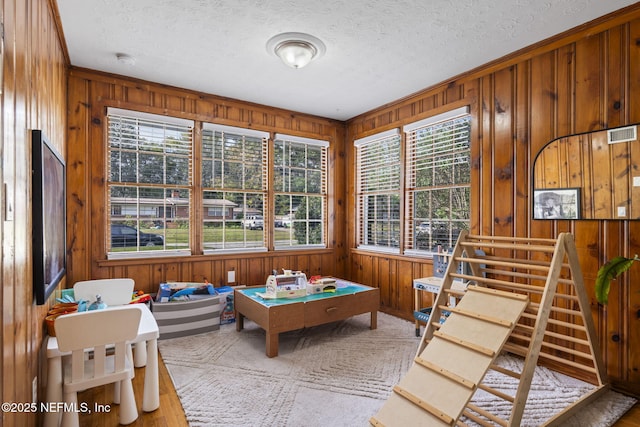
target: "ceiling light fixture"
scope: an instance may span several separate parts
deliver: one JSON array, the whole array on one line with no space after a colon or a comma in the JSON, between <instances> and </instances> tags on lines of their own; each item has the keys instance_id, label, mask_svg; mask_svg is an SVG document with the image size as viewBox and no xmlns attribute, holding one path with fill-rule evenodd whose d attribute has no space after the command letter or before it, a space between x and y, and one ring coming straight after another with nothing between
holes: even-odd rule
<instances>
[{"instance_id":1,"label":"ceiling light fixture","mask_svg":"<svg viewBox=\"0 0 640 427\"><path fill-rule=\"evenodd\" d=\"M294 68L301 68L307 65L313 60L322 56L325 52L326 48L323 42L314 36L302 33L289 32L280 34L273 37L267 42L267 51L277 56L288 66Z\"/></svg>"},{"instance_id":2,"label":"ceiling light fixture","mask_svg":"<svg viewBox=\"0 0 640 427\"><path fill-rule=\"evenodd\" d=\"M131 66L135 65L135 58L127 54L123 53L116 53L116 57L117 61L121 63L126 65Z\"/></svg>"}]
</instances>

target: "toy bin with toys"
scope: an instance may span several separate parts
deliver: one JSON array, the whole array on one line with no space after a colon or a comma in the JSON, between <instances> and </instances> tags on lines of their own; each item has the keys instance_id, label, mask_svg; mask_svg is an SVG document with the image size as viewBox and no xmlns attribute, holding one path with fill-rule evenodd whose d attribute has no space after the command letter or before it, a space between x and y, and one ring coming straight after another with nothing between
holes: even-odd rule
<instances>
[{"instance_id":1,"label":"toy bin with toys","mask_svg":"<svg viewBox=\"0 0 640 427\"><path fill-rule=\"evenodd\" d=\"M151 299L151 310L158 324L160 332L159 340L192 335L219 330L220 322L220 299L212 285L207 283L176 282L161 283L155 299Z\"/></svg>"}]
</instances>

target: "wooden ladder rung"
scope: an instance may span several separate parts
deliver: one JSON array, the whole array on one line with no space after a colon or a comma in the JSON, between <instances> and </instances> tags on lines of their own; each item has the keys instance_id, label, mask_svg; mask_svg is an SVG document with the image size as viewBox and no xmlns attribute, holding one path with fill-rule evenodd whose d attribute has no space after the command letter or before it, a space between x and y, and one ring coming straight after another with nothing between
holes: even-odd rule
<instances>
[{"instance_id":1,"label":"wooden ladder rung","mask_svg":"<svg viewBox=\"0 0 640 427\"><path fill-rule=\"evenodd\" d=\"M450 289L446 289L443 291L449 295L460 297L464 296L466 292L465 291Z\"/></svg>"},{"instance_id":2,"label":"wooden ladder rung","mask_svg":"<svg viewBox=\"0 0 640 427\"><path fill-rule=\"evenodd\" d=\"M521 374L517 372L510 370L498 365L494 364L493 364L489 366L491 370L495 371L507 376L511 376L511 377L519 380L521 378Z\"/></svg>"},{"instance_id":3,"label":"wooden ladder rung","mask_svg":"<svg viewBox=\"0 0 640 427\"><path fill-rule=\"evenodd\" d=\"M489 422L473 413L468 410L465 410L461 415L466 417L482 427L495 427L494 423L489 423Z\"/></svg>"},{"instance_id":4,"label":"wooden ladder rung","mask_svg":"<svg viewBox=\"0 0 640 427\"><path fill-rule=\"evenodd\" d=\"M555 245L553 246L522 244L497 243L495 242L484 242L481 244L476 244L469 242L462 241L459 246L468 247L478 247L498 249L508 249L514 251L536 252L553 253L555 250Z\"/></svg>"},{"instance_id":5,"label":"wooden ladder rung","mask_svg":"<svg viewBox=\"0 0 640 427\"><path fill-rule=\"evenodd\" d=\"M475 285L472 285L467 289L475 292L479 292L492 295L497 295L502 297L507 298L515 299L521 301L525 301L528 299L528 295L520 294L508 291L502 291L495 289L488 288Z\"/></svg>"},{"instance_id":6,"label":"wooden ladder rung","mask_svg":"<svg viewBox=\"0 0 640 427\"><path fill-rule=\"evenodd\" d=\"M479 384L478 388L483 390L500 398L511 403L514 403L515 399L514 397L487 386L483 384Z\"/></svg>"},{"instance_id":7,"label":"wooden ladder rung","mask_svg":"<svg viewBox=\"0 0 640 427\"><path fill-rule=\"evenodd\" d=\"M472 390L476 387L476 383L465 378L457 374L439 366L422 358L418 356L414 359L417 364L423 367L441 375L467 388Z\"/></svg>"},{"instance_id":8,"label":"wooden ladder rung","mask_svg":"<svg viewBox=\"0 0 640 427\"><path fill-rule=\"evenodd\" d=\"M495 423L504 427L508 426L508 421L504 420L477 406L472 404L468 404L467 407L468 409L477 413L489 419L492 423L485 424L481 423L484 425L493 426ZM466 416L470 413L467 410L462 413Z\"/></svg>"},{"instance_id":9,"label":"wooden ladder rung","mask_svg":"<svg viewBox=\"0 0 640 427\"><path fill-rule=\"evenodd\" d=\"M565 335L550 331L545 331L545 336L552 338L564 339L564 340L580 345L588 346L591 344L588 340L581 338Z\"/></svg>"},{"instance_id":10,"label":"wooden ladder rung","mask_svg":"<svg viewBox=\"0 0 640 427\"><path fill-rule=\"evenodd\" d=\"M461 309L458 307L450 307L443 305L438 306L441 310L445 310L454 313L480 320L490 323L506 327L507 328L511 328L513 324L511 321L502 319L496 317L490 316L484 314Z\"/></svg>"},{"instance_id":11,"label":"wooden ladder rung","mask_svg":"<svg viewBox=\"0 0 640 427\"><path fill-rule=\"evenodd\" d=\"M451 426L456 421L452 417L421 399L410 392L397 385L393 387L393 391L402 397L438 418L447 424Z\"/></svg>"},{"instance_id":12,"label":"wooden ladder rung","mask_svg":"<svg viewBox=\"0 0 640 427\"><path fill-rule=\"evenodd\" d=\"M452 277L468 281L472 281L490 286L494 288L511 289L518 290L535 294L541 294L545 291L543 286L528 285L516 283L504 280L494 279L488 277L484 277L469 275L458 273L450 273L449 275Z\"/></svg>"},{"instance_id":13,"label":"wooden ladder rung","mask_svg":"<svg viewBox=\"0 0 640 427\"><path fill-rule=\"evenodd\" d=\"M440 338L461 346L467 348L476 352L481 353L489 357L493 357L495 355L495 351L489 348L484 347L461 339L451 335L446 334L439 330L435 331L433 335Z\"/></svg>"},{"instance_id":14,"label":"wooden ladder rung","mask_svg":"<svg viewBox=\"0 0 640 427\"><path fill-rule=\"evenodd\" d=\"M541 243L551 245L555 245L559 239L551 238L522 237L510 236L482 235L476 234L468 234L466 238L470 241L485 242L489 241L490 242L498 241L505 242L522 242L526 243L533 242Z\"/></svg>"},{"instance_id":15,"label":"wooden ladder rung","mask_svg":"<svg viewBox=\"0 0 640 427\"><path fill-rule=\"evenodd\" d=\"M454 261L464 262L482 265L500 266L504 267L513 268L518 268L524 270L549 271L550 267L549 264L533 264L519 261L515 262L511 260L507 261L495 261L482 257L475 258L473 257L454 257Z\"/></svg>"}]
</instances>

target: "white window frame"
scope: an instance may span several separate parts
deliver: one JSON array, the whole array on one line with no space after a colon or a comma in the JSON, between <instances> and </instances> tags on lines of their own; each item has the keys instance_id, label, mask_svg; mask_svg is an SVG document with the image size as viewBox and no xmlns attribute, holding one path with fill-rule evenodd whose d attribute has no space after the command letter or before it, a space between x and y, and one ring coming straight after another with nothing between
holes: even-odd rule
<instances>
[{"instance_id":1,"label":"white window frame","mask_svg":"<svg viewBox=\"0 0 640 427\"><path fill-rule=\"evenodd\" d=\"M214 253L245 252L263 252L267 250L267 229L264 220L260 241L251 239L258 231L245 228L245 218L254 215L259 215L266 219L269 204L268 195L268 150L269 132L210 123L203 123L203 138L201 158L201 170L204 175L205 158L210 158L213 163L217 163L221 166L220 179L211 186L203 181L203 192L222 193L224 197L220 200L226 200L226 194L232 194L243 197L243 201L239 205L237 211L242 211L240 219L234 218L229 219L225 218L211 220L205 219L199 225L202 229L202 239L203 253L208 254ZM233 136L243 143L261 141L261 153L259 162L247 157L248 153L242 148L242 158L226 159L224 145L220 152L221 158L217 159L214 154L210 156L204 153L205 146L204 137L204 132L212 132L215 140L216 134L223 138L227 135ZM229 184L224 181L225 172L224 168L232 163L241 164L243 172L240 185ZM245 183L248 178L244 167L249 164L260 167L260 174L261 184L260 188L246 188ZM205 232L207 224L216 224L221 227L222 239L215 242L205 242ZM257 198L261 198L262 204L262 210L258 212L251 212L246 202L248 198ZM238 228L238 223L243 239L239 241L226 241L227 232L234 233L232 228ZM207 247L207 245L219 245L215 248ZM212 165L212 171L216 166Z\"/></svg>"},{"instance_id":2,"label":"white window frame","mask_svg":"<svg viewBox=\"0 0 640 427\"><path fill-rule=\"evenodd\" d=\"M146 217L140 213L144 211L152 212L152 208L140 202L144 200L139 197L141 191L161 191L166 195L157 201L164 207L168 201L166 194L180 194L187 197L181 197L182 203L186 201L188 217L184 218L172 218L173 221L178 220L186 221L190 228L193 224L190 220L193 201L193 137L194 121L110 107L107 110L106 172L107 184L106 196L108 214L106 220L105 234L107 254L108 259L151 257L186 256L191 255L190 232L187 232L187 242L184 249L165 249L169 244L167 238L170 231L166 230L167 218L158 218L164 225L160 232L154 233L162 235L164 240L163 249L141 250L141 246L136 245L134 251L113 251L111 245L111 225L114 213L118 210L110 208L116 203L111 196L112 190L118 187L135 192L138 196L128 201L127 197L120 197L120 203L135 203L135 216L126 220L129 224L133 223L139 231L143 223L155 220L151 217ZM112 119L130 121L145 124L153 128L172 128L177 132L191 133L190 143L179 147L183 154L170 153L173 146L167 145L157 147L162 149L163 168L167 166L166 160L169 156L186 159L188 163L187 182L179 183L148 183L140 182L140 175L136 172L136 183L129 180L111 180L111 152L123 153L128 150L130 155L140 155L145 151L139 148L127 150L122 147L118 149L112 149L109 135ZM133 212L128 208L121 208L121 212ZM159 154L157 150L146 154ZM119 218L115 222L122 222ZM168 171L163 169L164 173Z\"/></svg>"},{"instance_id":3,"label":"white window frame","mask_svg":"<svg viewBox=\"0 0 640 427\"><path fill-rule=\"evenodd\" d=\"M469 106L465 106L403 126L403 131L405 135L405 188L404 192L405 210L405 236L404 240L405 254L431 257L439 251L447 251L455 245L455 236L452 235L455 225L466 225L467 230L470 225L470 215L467 209L467 218L454 218L451 214L455 209L451 201L452 195L460 197L461 193L469 202L471 184L470 171L470 129L466 139L451 143L448 141L440 147L427 147L418 140L418 132L451 124L459 131L460 119L464 118L470 124ZM432 182L428 185L417 182L418 169L429 163L430 169L437 171L437 162L443 162L455 171L456 158L462 160L459 167L467 171L468 175L468 181L462 182L453 182L442 184ZM429 198L429 192L449 192L450 200L449 213L447 217L434 218L433 210L424 217L417 217L417 197L421 194ZM433 237L444 223L448 236L444 245L438 245L441 236ZM419 238L423 243L426 238L427 249L417 247ZM423 223L425 231L418 229ZM455 133L459 138L465 135ZM432 151L425 150L437 150L437 155Z\"/></svg>"},{"instance_id":4,"label":"white window frame","mask_svg":"<svg viewBox=\"0 0 640 427\"><path fill-rule=\"evenodd\" d=\"M328 188L327 184L328 154L329 141L277 133L273 141L274 163L271 167L273 175L274 211L272 226L274 230L274 250L295 250L327 247L327 218ZM292 146L305 149L305 166L291 165L291 157L287 158L284 154L281 156L282 162L276 165L276 151L281 150L290 155ZM274 220L283 215L288 215L289 225L285 230L278 231L278 235L288 232L288 238L285 240L277 239ZM307 214L305 218L297 218L293 210L293 198L302 198L306 203L306 210ZM320 219L309 218L309 204L314 197L320 199ZM320 149L320 169L309 167L309 150L316 150ZM292 189L291 177L294 172L300 175L305 174L305 188ZM321 243L309 243L308 238L312 231L312 224L319 224ZM315 190L308 187L308 176L312 173L320 173L319 187ZM302 226L306 228L307 242L297 242L295 235L296 229ZM280 206L276 201L289 198L287 213L277 212ZM278 147L284 145L283 149Z\"/></svg>"},{"instance_id":5,"label":"white window frame","mask_svg":"<svg viewBox=\"0 0 640 427\"><path fill-rule=\"evenodd\" d=\"M400 130L396 128L355 140L354 145L356 149L356 193L358 234L357 238L358 248L385 253L399 253L402 222L401 213L402 196L401 185L401 165L402 145ZM377 157L372 154L373 150L387 150L386 156ZM397 212L393 208L393 201L396 197L398 201ZM387 209L378 209L377 200L382 201L381 206ZM375 207L369 205L373 197ZM373 227L374 231L368 231Z\"/></svg>"}]
</instances>

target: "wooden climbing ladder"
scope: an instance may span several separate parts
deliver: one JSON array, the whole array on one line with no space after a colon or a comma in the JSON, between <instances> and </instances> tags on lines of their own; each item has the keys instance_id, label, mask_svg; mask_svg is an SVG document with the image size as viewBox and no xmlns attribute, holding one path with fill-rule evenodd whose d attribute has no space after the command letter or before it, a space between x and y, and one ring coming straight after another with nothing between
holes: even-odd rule
<instances>
[{"instance_id":1,"label":"wooden climbing ladder","mask_svg":"<svg viewBox=\"0 0 640 427\"><path fill-rule=\"evenodd\" d=\"M466 425L460 420L465 418L483 426L520 426L535 369L539 362L551 368L593 383L595 388L547 421L544 425L558 425L608 389L605 370L601 357L572 234L562 232L557 239L537 239L471 235L464 231L459 237L419 346L414 363L380 410L369 420L373 426L413 426ZM511 407L509 419L503 419L470 403L478 388L493 395ZM518 388L513 396L482 384L482 379L490 369L518 379ZM495 360L502 350L524 358L523 370L515 372L496 365ZM470 283L466 292L452 290L452 282L456 279ZM468 263L471 273L457 273L460 262ZM453 307L446 305L453 298L459 302ZM443 324L438 320L448 314Z\"/></svg>"}]
</instances>

